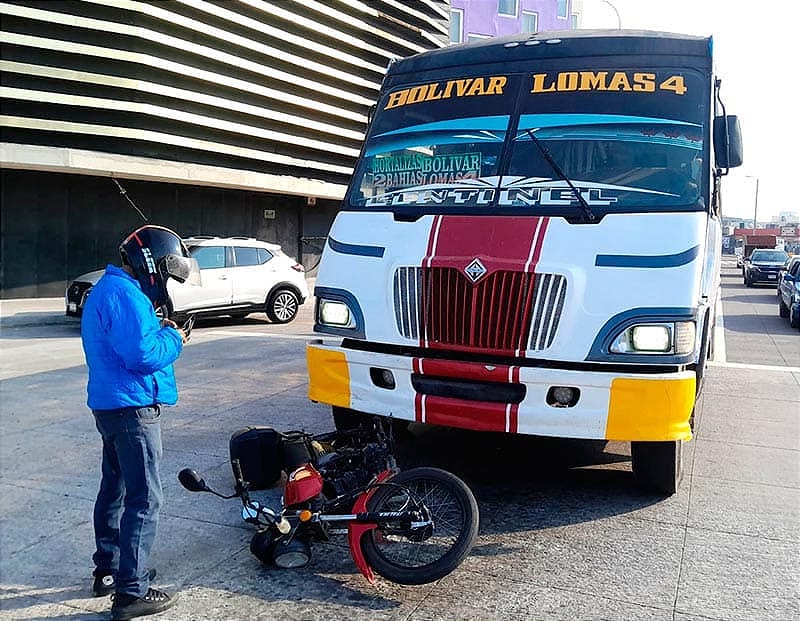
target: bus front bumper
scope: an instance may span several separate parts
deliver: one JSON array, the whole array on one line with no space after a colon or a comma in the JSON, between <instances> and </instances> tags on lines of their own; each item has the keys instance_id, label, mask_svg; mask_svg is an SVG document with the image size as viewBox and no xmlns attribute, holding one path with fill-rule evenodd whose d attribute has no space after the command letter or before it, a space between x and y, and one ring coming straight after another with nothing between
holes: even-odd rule
<instances>
[{"instance_id":1,"label":"bus front bumper","mask_svg":"<svg viewBox=\"0 0 800 621\"><path fill-rule=\"evenodd\" d=\"M660 374L642 374L496 365L404 356L347 349L315 340L307 345L307 360L309 379L309 398L314 401L397 419L468 429L559 437L629 441L657 441L690 440L692 436L689 421L695 403L695 373L691 370ZM549 397L556 386L577 389L578 399L573 405L559 406ZM509 402L506 395L518 395Z\"/></svg>"}]
</instances>

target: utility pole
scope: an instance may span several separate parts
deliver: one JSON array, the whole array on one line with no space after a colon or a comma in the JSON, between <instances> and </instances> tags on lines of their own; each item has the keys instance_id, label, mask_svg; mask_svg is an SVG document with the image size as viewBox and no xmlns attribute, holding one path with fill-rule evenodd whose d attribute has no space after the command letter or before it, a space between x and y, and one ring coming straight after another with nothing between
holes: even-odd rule
<instances>
[{"instance_id":1,"label":"utility pole","mask_svg":"<svg viewBox=\"0 0 800 621\"><path fill-rule=\"evenodd\" d=\"M754 204L754 208L753 229L755 230L757 227L757 217L758 201L759 181L759 177L754 175L745 175L746 178L750 178L755 179L755 189Z\"/></svg>"},{"instance_id":2,"label":"utility pole","mask_svg":"<svg viewBox=\"0 0 800 621\"><path fill-rule=\"evenodd\" d=\"M758 228L757 227L757 219L758 199L759 183L759 179L756 175L755 180L755 189L754 212L754 229Z\"/></svg>"}]
</instances>

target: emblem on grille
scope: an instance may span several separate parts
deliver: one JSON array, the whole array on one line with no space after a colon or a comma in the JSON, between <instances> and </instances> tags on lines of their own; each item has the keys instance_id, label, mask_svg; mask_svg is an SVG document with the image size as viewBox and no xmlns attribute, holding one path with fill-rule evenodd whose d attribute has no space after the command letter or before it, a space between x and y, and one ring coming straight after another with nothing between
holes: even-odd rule
<instances>
[{"instance_id":1,"label":"emblem on grille","mask_svg":"<svg viewBox=\"0 0 800 621\"><path fill-rule=\"evenodd\" d=\"M463 269L468 278L474 283L476 282L487 273L487 269L485 267L477 257L471 262Z\"/></svg>"}]
</instances>

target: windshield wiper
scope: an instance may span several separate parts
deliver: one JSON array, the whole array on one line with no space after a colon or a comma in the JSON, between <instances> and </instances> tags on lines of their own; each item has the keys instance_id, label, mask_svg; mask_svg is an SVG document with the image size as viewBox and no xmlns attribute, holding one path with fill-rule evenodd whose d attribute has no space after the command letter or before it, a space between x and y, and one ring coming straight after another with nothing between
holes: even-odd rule
<instances>
[{"instance_id":1,"label":"windshield wiper","mask_svg":"<svg viewBox=\"0 0 800 621\"><path fill-rule=\"evenodd\" d=\"M552 156L549 151L535 135L531 129L526 128L525 131L539 150L546 161L561 179L566 182L577 199L585 216L589 222L595 222L596 218L587 202L578 189L567 176Z\"/></svg>"}]
</instances>

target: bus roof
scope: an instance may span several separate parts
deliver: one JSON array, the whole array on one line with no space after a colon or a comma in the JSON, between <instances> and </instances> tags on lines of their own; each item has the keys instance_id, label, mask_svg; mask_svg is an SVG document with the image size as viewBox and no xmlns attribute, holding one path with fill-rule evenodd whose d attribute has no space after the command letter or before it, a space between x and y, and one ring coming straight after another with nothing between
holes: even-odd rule
<instances>
[{"instance_id":1,"label":"bus roof","mask_svg":"<svg viewBox=\"0 0 800 621\"><path fill-rule=\"evenodd\" d=\"M667 56L694 57L694 63L710 66L711 48L711 37L642 30L566 30L522 34L484 39L479 41L432 50L399 60L390 65L387 75L418 72L479 63L514 62L550 58L565 58L609 55Z\"/></svg>"}]
</instances>

